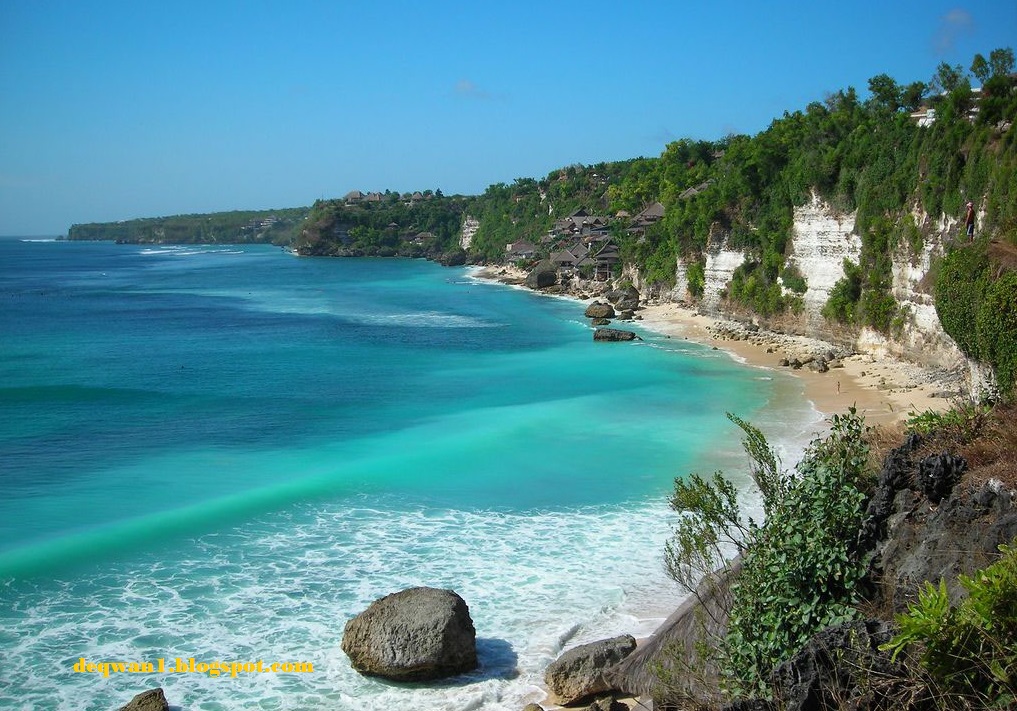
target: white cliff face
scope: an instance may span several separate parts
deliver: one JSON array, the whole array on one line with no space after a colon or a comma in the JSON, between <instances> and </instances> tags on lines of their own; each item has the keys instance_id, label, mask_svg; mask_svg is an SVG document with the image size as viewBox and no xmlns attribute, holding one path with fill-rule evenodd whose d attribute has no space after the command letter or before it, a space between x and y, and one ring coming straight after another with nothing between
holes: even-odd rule
<instances>
[{"instance_id":1,"label":"white cliff face","mask_svg":"<svg viewBox=\"0 0 1017 711\"><path fill-rule=\"evenodd\" d=\"M943 330L936 310L928 276L932 262L943 254L943 240L951 231L951 225L940 220L938 232L925 241L920 254L910 256L907 246L895 253L892 263L892 294L902 310L904 325L900 333L890 343L890 351L895 355L936 367L951 369L964 365L966 359L954 341ZM921 224L923 216L915 214L917 224Z\"/></svg>"},{"instance_id":2,"label":"white cliff face","mask_svg":"<svg viewBox=\"0 0 1017 711\"><path fill-rule=\"evenodd\" d=\"M857 264L861 250L861 239L853 233L855 222L855 214L839 215L813 192L812 200L805 205L795 208L790 253L787 262L796 266L805 278L808 287L804 295L806 329L812 331L824 329L827 324L821 312L838 280L844 277L843 261L847 259Z\"/></svg>"},{"instance_id":3,"label":"white cliff face","mask_svg":"<svg viewBox=\"0 0 1017 711\"><path fill-rule=\"evenodd\" d=\"M478 230L480 225L479 220L469 215L465 215L461 230L460 247L464 250L468 250L472 242L474 236Z\"/></svg>"},{"instance_id":4,"label":"white cliff face","mask_svg":"<svg viewBox=\"0 0 1017 711\"><path fill-rule=\"evenodd\" d=\"M705 283L701 306L702 310L707 313L719 313L724 291L728 289L733 274L736 268L746 261L744 252L740 250L733 250L722 247L718 249L713 249L707 254L705 268Z\"/></svg>"},{"instance_id":5,"label":"white cliff face","mask_svg":"<svg viewBox=\"0 0 1017 711\"><path fill-rule=\"evenodd\" d=\"M903 326L889 337L866 327L854 334L842 334L838 327L827 322L821 313L835 284L844 276L843 263L845 259L858 263L861 250L861 238L854 234L855 214L839 214L815 194L808 204L795 208L788 263L796 265L808 284L803 298L805 309L802 317L805 335L837 341L844 335L853 338L855 350L878 357L890 355L941 369L974 368L942 328L935 307L928 276L932 264L943 252L943 242L957 238L957 220L942 215L936 221L916 211L914 217L916 225L926 233L932 232L919 255L912 255L906 246L892 258L892 293L901 310ZM704 295L699 306L703 312L723 316L723 294L728 289L734 270L745 261L744 252L727 248L725 235L713 234L706 260ZM676 287L668 292L658 291L651 296L662 301L684 301L689 298L686 266L680 260L676 266ZM650 290L633 268L630 281L645 295Z\"/></svg>"}]
</instances>

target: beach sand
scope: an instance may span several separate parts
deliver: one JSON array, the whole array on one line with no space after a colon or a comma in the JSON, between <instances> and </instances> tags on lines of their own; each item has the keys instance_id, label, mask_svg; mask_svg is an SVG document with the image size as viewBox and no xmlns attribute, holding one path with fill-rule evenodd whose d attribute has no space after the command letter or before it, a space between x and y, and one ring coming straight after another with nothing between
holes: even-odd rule
<instances>
[{"instance_id":1,"label":"beach sand","mask_svg":"<svg viewBox=\"0 0 1017 711\"><path fill-rule=\"evenodd\" d=\"M789 372L803 380L805 395L819 412L827 416L844 412L853 405L869 425L891 426L905 421L911 413L947 410L951 405L951 399L942 395L957 390L957 382L948 375L890 357L876 357L857 354L838 358L827 372L817 372L807 368L793 369L780 365L781 359L799 357L805 354L837 349L820 341L759 331L751 334L751 338L732 338L726 334L738 324L698 314L693 310L673 303L649 305L639 312L643 326L675 338L682 338L724 350L751 365Z\"/></svg>"}]
</instances>

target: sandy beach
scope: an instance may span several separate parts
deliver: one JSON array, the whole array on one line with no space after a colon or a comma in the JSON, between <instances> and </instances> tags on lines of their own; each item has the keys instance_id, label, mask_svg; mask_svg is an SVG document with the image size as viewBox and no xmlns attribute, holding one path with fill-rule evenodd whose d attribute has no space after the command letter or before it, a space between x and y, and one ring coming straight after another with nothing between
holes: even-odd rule
<instances>
[{"instance_id":1,"label":"sandy beach","mask_svg":"<svg viewBox=\"0 0 1017 711\"><path fill-rule=\"evenodd\" d=\"M751 365L789 372L804 381L806 396L822 414L831 415L855 406L869 425L892 425L905 421L911 413L948 409L952 403L949 395L959 389L955 379L948 375L890 357L876 358L870 355L854 354L833 358L826 373L805 366L797 369L781 365L782 360L805 359L819 353L838 352L836 348L819 340L761 331L748 332L738 323L705 316L675 303L648 306L639 312L643 325L672 337L679 337L721 349Z\"/></svg>"}]
</instances>

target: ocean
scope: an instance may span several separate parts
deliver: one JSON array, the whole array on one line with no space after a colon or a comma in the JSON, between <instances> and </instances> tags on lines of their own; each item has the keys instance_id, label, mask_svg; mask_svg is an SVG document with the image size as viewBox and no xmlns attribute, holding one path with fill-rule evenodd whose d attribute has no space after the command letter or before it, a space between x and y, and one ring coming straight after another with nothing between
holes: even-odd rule
<instances>
[{"instance_id":1,"label":"ocean","mask_svg":"<svg viewBox=\"0 0 1017 711\"><path fill-rule=\"evenodd\" d=\"M581 303L478 280L471 268L446 268L421 260L299 258L272 246L150 246L2 239L0 247L0 709L114 709L145 688L160 686L179 709L512 709L540 699L543 668L567 647L624 632L645 637L682 599L663 569L663 546L674 520L666 501L676 475L721 469L746 486L738 431L724 416L731 411L762 426L791 465L819 421L794 377L737 363L723 352L633 326L644 341L595 344ZM474 673L434 685L400 685L358 676L339 647L345 622L382 595L419 584L454 589L467 601L477 630L481 667ZM310 663L312 672L240 673L236 677L168 670L177 660ZM82 662L135 662L136 673L74 671Z\"/></svg>"}]
</instances>

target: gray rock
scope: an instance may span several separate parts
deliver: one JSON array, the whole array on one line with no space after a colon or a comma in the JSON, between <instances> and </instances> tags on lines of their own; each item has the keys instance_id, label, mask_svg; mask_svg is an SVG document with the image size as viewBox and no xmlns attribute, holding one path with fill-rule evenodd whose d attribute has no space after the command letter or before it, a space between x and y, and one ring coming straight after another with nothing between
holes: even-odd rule
<instances>
[{"instance_id":1,"label":"gray rock","mask_svg":"<svg viewBox=\"0 0 1017 711\"><path fill-rule=\"evenodd\" d=\"M948 497L968 467L965 458L945 453L937 455L930 455L919 462L916 480L919 487L933 504L939 504L944 498Z\"/></svg>"},{"instance_id":2,"label":"gray rock","mask_svg":"<svg viewBox=\"0 0 1017 711\"><path fill-rule=\"evenodd\" d=\"M534 267L527 276L525 282L526 286L533 289L544 289L553 286L557 284L558 278L557 270L552 262L548 260L543 260Z\"/></svg>"},{"instance_id":3,"label":"gray rock","mask_svg":"<svg viewBox=\"0 0 1017 711\"><path fill-rule=\"evenodd\" d=\"M477 667L476 632L465 601L453 591L419 587L392 594L375 601L364 611L346 624L341 647L349 657L355 670L363 674L399 681L423 681L443 678L471 671Z\"/></svg>"},{"instance_id":4,"label":"gray rock","mask_svg":"<svg viewBox=\"0 0 1017 711\"><path fill-rule=\"evenodd\" d=\"M597 699L592 703L586 707L586 711L629 711L629 707L622 703L616 700L611 696L606 696Z\"/></svg>"},{"instance_id":5,"label":"gray rock","mask_svg":"<svg viewBox=\"0 0 1017 711\"><path fill-rule=\"evenodd\" d=\"M608 292L604 297L618 308L623 309L630 309L634 310L638 307L640 296L639 292L632 285L624 289L618 289Z\"/></svg>"},{"instance_id":6,"label":"gray rock","mask_svg":"<svg viewBox=\"0 0 1017 711\"><path fill-rule=\"evenodd\" d=\"M781 700L784 711L808 711L827 708L877 708L873 703L887 691L894 677L903 680L903 665L892 662L889 653L880 651L878 647L894 637L895 629L894 624L881 620L862 620L824 629L816 635L792 658L775 669L772 676L775 697Z\"/></svg>"},{"instance_id":7,"label":"gray rock","mask_svg":"<svg viewBox=\"0 0 1017 711\"><path fill-rule=\"evenodd\" d=\"M119 711L169 711L169 706L164 693L161 687L157 687L137 694L130 702L120 708Z\"/></svg>"},{"instance_id":8,"label":"gray rock","mask_svg":"<svg viewBox=\"0 0 1017 711\"><path fill-rule=\"evenodd\" d=\"M605 326L611 323L610 319L604 318L595 318L590 322L594 326Z\"/></svg>"},{"instance_id":9,"label":"gray rock","mask_svg":"<svg viewBox=\"0 0 1017 711\"><path fill-rule=\"evenodd\" d=\"M545 711L543 707L536 703L530 703L523 707L522 711Z\"/></svg>"},{"instance_id":10,"label":"gray rock","mask_svg":"<svg viewBox=\"0 0 1017 711\"><path fill-rule=\"evenodd\" d=\"M597 328L594 333L594 341L628 341L635 340L639 338L634 332L609 328Z\"/></svg>"},{"instance_id":11,"label":"gray rock","mask_svg":"<svg viewBox=\"0 0 1017 711\"><path fill-rule=\"evenodd\" d=\"M595 302L590 304L585 311L585 316L589 318L615 318L615 309L609 304L599 302Z\"/></svg>"},{"instance_id":12,"label":"gray rock","mask_svg":"<svg viewBox=\"0 0 1017 711\"><path fill-rule=\"evenodd\" d=\"M621 661L636 649L636 641L630 634L579 646L564 653L548 667L545 673L545 683L562 704L567 705L588 697L610 691L611 687L604 674L605 670Z\"/></svg>"}]
</instances>

